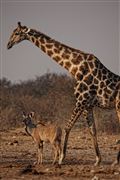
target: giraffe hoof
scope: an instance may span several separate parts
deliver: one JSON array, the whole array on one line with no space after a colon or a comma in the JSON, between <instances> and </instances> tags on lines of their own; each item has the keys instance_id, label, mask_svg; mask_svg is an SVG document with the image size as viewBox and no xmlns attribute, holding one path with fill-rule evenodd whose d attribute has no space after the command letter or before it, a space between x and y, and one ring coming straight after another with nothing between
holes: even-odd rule
<instances>
[{"instance_id":1,"label":"giraffe hoof","mask_svg":"<svg viewBox=\"0 0 120 180\"><path fill-rule=\"evenodd\" d=\"M96 167L100 165L101 164L97 162L93 164L95 165L94 166Z\"/></svg>"},{"instance_id":2,"label":"giraffe hoof","mask_svg":"<svg viewBox=\"0 0 120 180\"><path fill-rule=\"evenodd\" d=\"M65 157L63 153L62 153L59 160L58 164L61 165Z\"/></svg>"},{"instance_id":3,"label":"giraffe hoof","mask_svg":"<svg viewBox=\"0 0 120 180\"><path fill-rule=\"evenodd\" d=\"M95 167L99 166L101 162L101 158L97 157L96 158L96 162L94 164Z\"/></svg>"}]
</instances>

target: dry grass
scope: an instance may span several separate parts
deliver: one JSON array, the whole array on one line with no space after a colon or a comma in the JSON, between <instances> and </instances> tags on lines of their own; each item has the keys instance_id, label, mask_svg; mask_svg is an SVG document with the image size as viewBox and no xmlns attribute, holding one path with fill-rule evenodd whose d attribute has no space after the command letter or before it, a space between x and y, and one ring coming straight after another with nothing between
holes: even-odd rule
<instances>
[{"instance_id":1,"label":"dry grass","mask_svg":"<svg viewBox=\"0 0 120 180\"><path fill-rule=\"evenodd\" d=\"M39 122L39 119L46 122L49 121L59 121L64 127L64 123L71 117L72 111L75 105L74 88L75 82L71 77L64 75L50 74L46 74L38 78L37 76L35 80L30 80L22 82L18 84L12 84L9 80L5 79L5 78L1 80L1 84L0 93L1 94L0 101L0 108L1 114L0 118L1 130L16 127L20 127L21 125L22 111L28 112L33 111L36 113L35 122ZM119 125L118 122L117 117L114 110L109 111L107 110L95 109L94 113L95 115L95 120L98 130L102 132L113 133L117 133L119 129ZM87 127L86 122L82 116L78 122L79 127Z\"/></svg>"}]
</instances>

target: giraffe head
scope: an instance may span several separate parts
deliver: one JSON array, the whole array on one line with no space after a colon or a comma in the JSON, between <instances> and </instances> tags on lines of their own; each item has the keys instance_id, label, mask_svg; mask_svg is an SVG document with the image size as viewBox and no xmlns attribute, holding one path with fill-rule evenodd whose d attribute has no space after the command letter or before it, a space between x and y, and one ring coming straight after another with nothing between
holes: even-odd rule
<instances>
[{"instance_id":1,"label":"giraffe head","mask_svg":"<svg viewBox=\"0 0 120 180\"><path fill-rule=\"evenodd\" d=\"M22 23L18 22L18 27L15 29L10 37L9 41L7 45L8 50L9 49L11 48L16 44L17 44L22 41L26 39L27 39L27 34L28 28L25 26L21 26L21 24Z\"/></svg>"}]
</instances>

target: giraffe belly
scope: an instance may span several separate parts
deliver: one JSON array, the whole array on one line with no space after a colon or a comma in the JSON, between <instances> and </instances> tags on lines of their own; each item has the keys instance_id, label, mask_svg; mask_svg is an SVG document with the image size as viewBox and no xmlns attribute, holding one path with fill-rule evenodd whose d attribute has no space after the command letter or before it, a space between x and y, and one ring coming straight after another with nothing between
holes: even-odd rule
<instances>
[{"instance_id":1,"label":"giraffe belly","mask_svg":"<svg viewBox=\"0 0 120 180\"><path fill-rule=\"evenodd\" d=\"M115 107L115 100L111 100L109 97L108 99L104 98L101 96L102 97L98 97L98 106L102 108L104 108L111 109Z\"/></svg>"}]
</instances>

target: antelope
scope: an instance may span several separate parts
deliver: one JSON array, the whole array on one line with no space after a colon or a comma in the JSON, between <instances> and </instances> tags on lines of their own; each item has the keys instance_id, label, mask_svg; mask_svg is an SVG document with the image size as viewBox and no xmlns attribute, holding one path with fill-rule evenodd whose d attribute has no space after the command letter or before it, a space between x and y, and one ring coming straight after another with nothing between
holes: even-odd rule
<instances>
[{"instance_id":1,"label":"antelope","mask_svg":"<svg viewBox=\"0 0 120 180\"><path fill-rule=\"evenodd\" d=\"M28 135L32 136L32 137L34 141L37 145L38 149L38 155L37 162L34 164L42 164L43 162L43 143L46 142L50 142L53 147L54 151L54 154L53 165L57 162L57 158L60 159L61 153L61 143L62 131L60 127L59 127L55 124L50 124L46 125L42 123L40 123L37 125L32 122L32 120L34 116L34 112L28 113L30 114L23 113L23 121L25 125L25 129ZM59 160L58 163L59 165Z\"/></svg>"}]
</instances>

